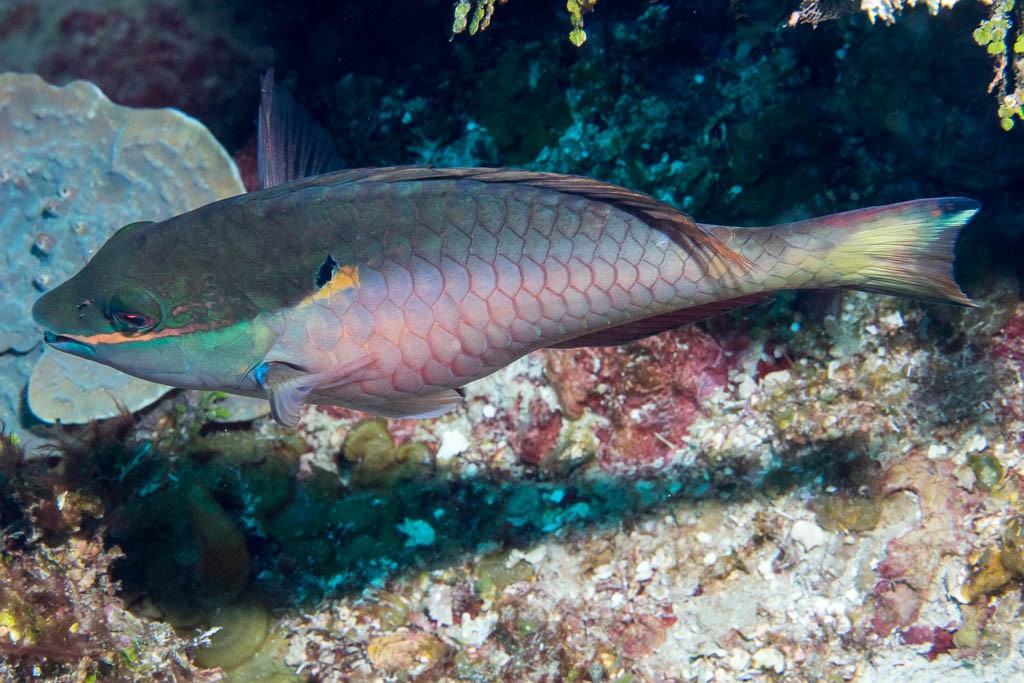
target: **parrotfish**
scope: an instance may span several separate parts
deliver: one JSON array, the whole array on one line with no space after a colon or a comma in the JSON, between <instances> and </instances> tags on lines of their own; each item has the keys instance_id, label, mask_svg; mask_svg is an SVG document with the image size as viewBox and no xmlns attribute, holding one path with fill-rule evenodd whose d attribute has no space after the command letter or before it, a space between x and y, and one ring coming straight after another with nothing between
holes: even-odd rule
<instances>
[{"instance_id":1,"label":"parrotfish","mask_svg":"<svg viewBox=\"0 0 1024 683\"><path fill-rule=\"evenodd\" d=\"M267 188L222 200L164 221L134 223L119 230L74 277L39 298L32 313L51 347L103 363L135 376L177 387L223 391L269 399L276 421L294 427L305 403L337 405L386 416L432 417L458 406L464 385L486 376L537 349L623 344L749 304L782 289L849 288L972 306L953 278L953 251L959 231L979 209L977 201L956 197L921 199L766 227L731 227L698 223L682 211L643 193L580 176L491 168L391 167L336 171L298 178L316 164L294 151L295 134L274 135L272 89L266 88L261 113L261 175Z\"/></svg>"}]
</instances>

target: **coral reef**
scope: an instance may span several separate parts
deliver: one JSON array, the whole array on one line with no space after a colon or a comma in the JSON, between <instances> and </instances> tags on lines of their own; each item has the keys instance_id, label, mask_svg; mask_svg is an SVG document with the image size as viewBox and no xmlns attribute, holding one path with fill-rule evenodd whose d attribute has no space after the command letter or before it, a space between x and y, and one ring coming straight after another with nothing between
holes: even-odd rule
<instances>
[{"instance_id":1,"label":"coral reef","mask_svg":"<svg viewBox=\"0 0 1024 683\"><path fill-rule=\"evenodd\" d=\"M103 538L104 501L97 495L80 489L43 460L24 461L22 452L6 433L0 439L2 482L0 509L4 526L3 561L0 565L0 674L7 680L212 680L188 662L187 641L175 635L168 625L138 616L127 610L111 575L111 565L123 557L117 548L107 548Z\"/></svg>"},{"instance_id":2,"label":"coral reef","mask_svg":"<svg viewBox=\"0 0 1024 683\"><path fill-rule=\"evenodd\" d=\"M694 327L639 341L625 349L609 348L546 352L546 377L556 393L561 414L572 420L579 419L588 409L601 418L604 426L597 431L603 451L599 456L603 468L615 469L617 465L649 465L655 468L663 466L666 456L678 448L700 412L702 403L719 387L725 385L737 352L744 348L746 340L739 336L733 339L716 339Z\"/></svg>"},{"instance_id":3,"label":"coral reef","mask_svg":"<svg viewBox=\"0 0 1024 683\"><path fill-rule=\"evenodd\" d=\"M56 458L6 459L0 469L0 514L5 530L5 570L0 573L0 665L7 677L86 675L145 679L157 662L200 680L552 680L587 681L1012 680L1022 668L1022 446L1024 442L1024 309L1020 303L1022 151L1019 126L1004 134L985 91L992 67L970 36L989 9L965 2L933 19L926 11L906 12L891 26L871 26L860 12L817 27L782 28L793 3L722 2L604 6L588 19L587 44L576 51L542 8L511 2L484 36L447 43L451 4L311 4L300 13L258 4L280 27L275 49L299 96L327 121L351 165L402 163L507 164L587 174L650 192L713 222L769 222L924 195L975 194L986 206L959 244L959 277L981 306L967 311L859 294L794 294L620 349L539 352L468 388L465 407L437 421L379 420L336 408L311 408L295 436L252 414L225 426L224 397L178 393L136 416L136 426L116 436L104 431ZM22 244L36 261L60 252L61 234L43 229ZM16 647L11 628L34 637L44 650ZM220 51L214 50L205 68L225 82Z\"/></svg>"},{"instance_id":4,"label":"coral reef","mask_svg":"<svg viewBox=\"0 0 1024 683\"><path fill-rule=\"evenodd\" d=\"M583 362L570 396L583 397L579 415L560 408L559 396L544 379L551 358L531 357L470 391L466 413L433 422L366 420L341 409L313 409L304 422L309 447L240 431L165 441L175 430L153 425L151 447L103 469L128 472L121 526L110 532L126 553L119 575L127 593L152 605L163 618L204 630L220 623L217 614L251 615L227 632L242 652L199 662L249 662L273 640L277 662L324 680L400 679L403 672L465 680L488 677L594 680L627 676L640 680L823 675L884 677L896 670L943 676L966 664L998 675L1018 665L1004 654L1021 632L1013 620L1020 586L1020 356L1021 312L1003 308L954 314L851 294L835 306L775 310L732 351L733 361L700 380L710 366L696 360L644 394L644 383L664 370L662 357L642 347L614 370ZM599 402L588 404L593 387L612 380L646 398L705 385L705 398L691 414L666 405L661 412L688 420L652 470L646 448L617 448L655 478L608 477L603 459L613 433L594 428L617 418ZM970 329L985 329L996 342L935 351L935 344ZM705 332L692 331L662 339L659 351L697 342ZM944 397L950 384L971 393L970 410ZM283 603L285 610L269 620L255 595ZM398 452L416 447L414 476ZM316 610L287 607L295 601L317 603ZM641 426L653 417L632 415Z\"/></svg>"},{"instance_id":5,"label":"coral reef","mask_svg":"<svg viewBox=\"0 0 1024 683\"><path fill-rule=\"evenodd\" d=\"M837 677L906 675L948 676L964 665L1004 676L1018 665L1010 654L1022 635L1012 616L1019 605L1019 416L998 417L980 406L1012 405L1021 398L1020 366L998 360L1020 344L971 346L943 353L930 348L946 330L927 333L929 312L854 295L815 326L791 312L752 334L710 392L648 481L601 479L595 452L566 469L551 468L576 422L591 420L589 405L562 413L553 437L524 438L526 425L546 424L552 390L536 379L545 371L539 359L528 359L489 386L470 393L470 422L484 418L484 429L461 441L459 457L445 465L443 452L463 418L416 426L414 432L441 443L436 467L464 479L482 470L548 476L505 497L496 490L485 496L487 509L503 503L505 523L522 531L540 527L542 537L441 566L421 565L451 533L445 524L406 572L385 577L371 598L332 601L329 612L286 621L305 654L288 660L327 679L364 678L415 666L433 678L505 677L592 680L632 675L636 680ZM567 394L580 397L617 375L629 375L642 395L644 381L664 369L658 356L641 353L614 370L595 362L577 362L575 376L592 376ZM1017 330L1017 316L1005 310L994 319L969 312L954 317L954 329ZM963 373L953 382L963 390L978 377L973 411L941 399L947 373ZM389 523L401 527L412 489ZM549 449L549 457L508 452L516 444L527 454L537 447ZM342 656L343 643L363 643L367 650ZM347 624L340 636L325 635L326 623ZM309 434L329 445L326 422ZM455 512L450 502L436 505L442 521ZM488 514L477 508L468 518L487 525ZM596 432L600 450L617 432ZM961 370L965 352L980 359Z\"/></svg>"},{"instance_id":6,"label":"coral reef","mask_svg":"<svg viewBox=\"0 0 1024 683\"><path fill-rule=\"evenodd\" d=\"M28 398L35 416L46 421L82 422L115 415L120 406L136 411L168 390L70 356L46 358L39 364L41 342L29 311L39 291L70 277L117 228L142 218L160 219L241 191L240 181L230 158L200 123L172 110L134 110L111 103L94 85L80 81L59 89L48 85L37 76L6 74L0 77L0 162L2 166L0 193L7 210L0 225L7 247L5 286L10 294L0 325L0 365L3 369L1 420L10 426L22 424L21 395L32 371L33 375Z\"/></svg>"},{"instance_id":7,"label":"coral reef","mask_svg":"<svg viewBox=\"0 0 1024 683\"><path fill-rule=\"evenodd\" d=\"M169 392L171 387L129 377L108 367L86 361L75 356L43 348L31 370L25 397L32 416L46 423L81 424L89 421L115 417L121 410L134 411L150 405Z\"/></svg>"}]
</instances>

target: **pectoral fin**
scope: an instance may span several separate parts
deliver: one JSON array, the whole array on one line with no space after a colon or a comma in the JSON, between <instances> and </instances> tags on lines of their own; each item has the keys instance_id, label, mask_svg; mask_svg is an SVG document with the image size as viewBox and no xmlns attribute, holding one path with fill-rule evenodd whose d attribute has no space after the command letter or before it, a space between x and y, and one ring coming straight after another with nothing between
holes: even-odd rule
<instances>
[{"instance_id":1,"label":"pectoral fin","mask_svg":"<svg viewBox=\"0 0 1024 683\"><path fill-rule=\"evenodd\" d=\"M283 362L263 362L251 371L252 376L267 394L274 419L281 425L294 428L298 423L302 407L311 393L336 387L358 379L362 371L375 361L374 356L367 356L320 373L310 373Z\"/></svg>"},{"instance_id":2,"label":"pectoral fin","mask_svg":"<svg viewBox=\"0 0 1024 683\"><path fill-rule=\"evenodd\" d=\"M307 396L313 389L309 382L313 376L280 363L270 363L259 366L264 369L261 385L266 392L270 403L272 416L281 425L294 428L297 424L300 417L300 412Z\"/></svg>"}]
</instances>

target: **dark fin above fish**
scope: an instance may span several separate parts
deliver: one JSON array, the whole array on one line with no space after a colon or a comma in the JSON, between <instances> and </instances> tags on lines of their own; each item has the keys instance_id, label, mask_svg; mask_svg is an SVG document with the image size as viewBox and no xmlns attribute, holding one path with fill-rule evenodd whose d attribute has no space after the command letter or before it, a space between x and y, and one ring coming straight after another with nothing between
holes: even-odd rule
<instances>
[{"instance_id":1,"label":"dark fin above fish","mask_svg":"<svg viewBox=\"0 0 1024 683\"><path fill-rule=\"evenodd\" d=\"M773 293L765 292L741 296L731 299L713 302L643 319L574 338L548 347L562 349L588 347L622 345L734 310L755 304L771 296Z\"/></svg>"},{"instance_id":2,"label":"dark fin above fish","mask_svg":"<svg viewBox=\"0 0 1024 683\"><path fill-rule=\"evenodd\" d=\"M273 417L281 425L294 428L298 423L303 406L314 392L326 390L358 380L361 371L377 360L371 355L331 369L321 373L310 373L283 362L263 362L251 371L253 377L266 393L270 404Z\"/></svg>"},{"instance_id":3,"label":"dark fin above fish","mask_svg":"<svg viewBox=\"0 0 1024 683\"><path fill-rule=\"evenodd\" d=\"M397 167L354 169L326 176L313 182L337 184L352 183L397 183L410 181L453 180L465 179L488 183L505 183L522 185L570 194L609 204L638 218L654 228L663 232L685 250L710 261L720 258L727 264L747 270L757 268L750 260L727 246L716 236L694 221L689 215L649 195L581 176L495 168L437 168L429 166L401 166Z\"/></svg>"},{"instance_id":4,"label":"dark fin above fish","mask_svg":"<svg viewBox=\"0 0 1024 683\"><path fill-rule=\"evenodd\" d=\"M260 187L264 189L299 179L342 168L344 164L330 136L286 90L275 86L273 68L261 78L261 101L258 120L258 171Z\"/></svg>"},{"instance_id":5,"label":"dark fin above fish","mask_svg":"<svg viewBox=\"0 0 1024 683\"><path fill-rule=\"evenodd\" d=\"M842 231L846 234L826 257L829 264L844 276L841 286L886 294L915 297L922 300L976 306L954 280L954 249L960 231L980 209L980 203L972 199L956 197L915 200L891 205L856 210L805 221L804 225L815 224L835 232Z\"/></svg>"}]
</instances>

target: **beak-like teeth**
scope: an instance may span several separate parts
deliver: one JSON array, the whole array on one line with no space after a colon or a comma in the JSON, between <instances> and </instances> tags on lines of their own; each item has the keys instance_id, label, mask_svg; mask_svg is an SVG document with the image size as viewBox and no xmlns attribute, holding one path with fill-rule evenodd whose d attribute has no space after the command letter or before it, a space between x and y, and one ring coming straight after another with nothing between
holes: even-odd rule
<instances>
[{"instance_id":1,"label":"beak-like teeth","mask_svg":"<svg viewBox=\"0 0 1024 683\"><path fill-rule=\"evenodd\" d=\"M57 334L47 330L43 336L45 343L58 350L85 357L92 357L95 353L95 349L86 343L67 336Z\"/></svg>"}]
</instances>

